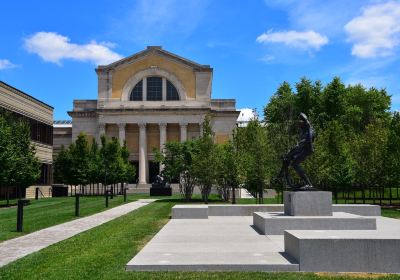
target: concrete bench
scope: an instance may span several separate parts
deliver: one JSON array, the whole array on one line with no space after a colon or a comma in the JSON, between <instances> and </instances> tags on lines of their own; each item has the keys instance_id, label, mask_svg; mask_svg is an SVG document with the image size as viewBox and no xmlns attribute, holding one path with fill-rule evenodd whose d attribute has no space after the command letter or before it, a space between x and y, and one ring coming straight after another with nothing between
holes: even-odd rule
<instances>
[{"instance_id":1,"label":"concrete bench","mask_svg":"<svg viewBox=\"0 0 400 280\"><path fill-rule=\"evenodd\" d=\"M238 205L234 205L209 205L209 209L208 214L210 216L252 216L254 212L278 212L283 210L283 204L274 204L264 205L260 204Z\"/></svg>"},{"instance_id":2,"label":"concrete bench","mask_svg":"<svg viewBox=\"0 0 400 280\"><path fill-rule=\"evenodd\" d=\"M234 205L230 204L210 205L184 204L174 206L172 212L172 218L187 218L185 219L195 218L199 219L199 217L206 219L210 216L252 216L254 212L283 212L284 208L283 204L250 204L240 205L238 204ZM332 207L333 212L344 212L361 216L381 216L381 211L380 206L374 205L362 205L340 204L334 204Z\"/></svg>"},{"instance_id":3,"label":"concrete bench","mask_svg":"<svg viewBox=\"0 0 400 280\"><path fill-rule=\"evenodd\" d=\"M376 230L376 218L362 217L357 215L341 212L334 212L332 216L287 216L280 212L276 213L268 212L255 212L253 215L253 223L259 232L266 235L283 235L285 230Z\"/></svg>"},{"instance_id":4,"label":"concrete bench","mask_svg":"<svg viewBox=\"0 0 400 280\"><path fill-rule=\"evenodd\" d=\"M206 205L175 205L172 209L172 218L175 219L208 219L208 206Z\"/></svg>"},{"instance_id":5,"label":"concrete bench","mask_svg":"<svg viewBox=\"0 0 400 280\"><path fill-rule=\"evenodd\" d=\"M332 211L335 212L344 212L358 215L363 216L381 216L381 208L379 205L361 204L333 204L332 207Z\"/></svg>"},{"instance_id":6,"label":"concrete bench","mask_svg":"<svg viewBox=\"0 0 400 280\"><path fill-rule=\"evenodd\" d=\"M300 271L350 272L400 273L400 235L397 233L385 233L377 231L329 231L320 230L308 231L285 231L284 238L285 253L294 258L300 264Z\"/></svg>"}]
</instances>

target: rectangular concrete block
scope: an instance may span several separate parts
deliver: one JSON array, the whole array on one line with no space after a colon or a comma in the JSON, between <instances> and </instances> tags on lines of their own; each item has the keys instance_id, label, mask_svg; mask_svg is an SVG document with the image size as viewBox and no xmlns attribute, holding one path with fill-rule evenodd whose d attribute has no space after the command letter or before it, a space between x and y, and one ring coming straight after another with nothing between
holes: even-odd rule
<instances>
[{"instance_id":1,"label":"rectangular concrete block","mask_svg":"<svg viewBox=\"0 0 400 280\"><path fill-rule=\"evenodd\" d=\"M208 219L208 206L206 205L175 205L172 209L172 219Z\"/></svg>"},{"instance_id":2,"label":"rectangular concrete block","mask_svg":"<svg viewBox=\"0 0 400 280\"><path fill-rule=\"evenodd\" d=\"M285 230L376 230L376 218L363 217L351 214L339 212L335 212L332 216L286 216L281 213L273 213L255 212L253 215L253 224L260 233L267 235L283 235Z\"/></svg>"},{"instance_id":3,"label":"rectangular concrete block","mask_svg":"<svg viewBox=\"0 0 400 280\"><path fill-rule=\"evenodd\" d=\"M389 273L400 273L400 235L392 233L384 233L377 231L324 231L285 231L284 240L285 252L296 260L300 266L300 271L343 272L366 272Z\"/></svg>"},{"instance_id":4,"label":"rectangular concrete block","mask_svg":"<svg viewBox=\"0 0 400 280\"><path fill-rule=\"evenodd\" d=\"M381 216L381 208L379 205L359 204L333 204L332 207L333 212L344 212L358 215L363 216Z\"/></svg>"},{"instance_id":5,"label":"rectangular concrete block","mask_svg":"<svg viewBox=\"0 0 400 280\"><path fill-rule=\"evenodd\" d=\"M299 192L285 191L284 194L284 211L285 215L294 216L332 216L332 193L324 191L297 191Z\"/></svg>"},{"instance_id":6,"label":"rectangular concrete block","mask_svg":"<svg viewBox=\"0 0 400 280\"><path fill-rule=\"evenodd\" d=\"M268 204L270 205L264 204L265 205L259 204L248 204L246 205L209 205L208 208L209 209L208 214L210 216L252 216L254 212L279 212L283 211L283 204Z\"/></svg>"}]
</instances>

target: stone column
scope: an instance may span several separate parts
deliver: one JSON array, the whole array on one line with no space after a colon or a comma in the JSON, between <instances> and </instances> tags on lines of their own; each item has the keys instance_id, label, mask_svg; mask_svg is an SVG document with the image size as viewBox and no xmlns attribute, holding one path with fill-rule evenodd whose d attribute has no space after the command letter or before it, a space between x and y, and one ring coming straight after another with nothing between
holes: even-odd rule
<instances>
[{"instance_id":1,"label":"stone column","mask_svg":"<svg viewBox=\"0 0 400 280\"><path fill-rule=\"evenodd\" d=\"M165 77L163 77L162 80L162 100L165 101L167 100L167 81Z\"/></svg>"},{"instance_id":2,"label":"stone column","mask_svg":"<svg viewBox=\"0 0 400 280\"><path fill-rule=\"evenodd\" d=\"M104 123L99 123L98 132L98 139L97 137L98 144L101 144L101 136L106 134L106 124Z\"/></svg>"},{"instance_id":3,"label":"stone column","mask_svg":"<svg viewBox=\"0 0 400 280\"><path fill-rule=\"evenodd\" d=\"M163 153L164 153L164 146L167 140L167 124L165 123L159 123L160 135L160 152ZM164 168L164 165L160 163L160 170L161 172Z\"/></svg>"},{"instance_id":4,"label":"stone column","mask_svg":"<svg viewBox=\"0 0 400 280\"><path fill-rule=\"evenodd\" d=\"M183 142L187 140L187 127L188 123L180 123L180 141Z\"/></svg>"},{"instance_id":5,"label":"stone column","mask_svg":"<svg viewBox=\"0 0 400 280\"><path fill-rule=\"evenodd\" d=\"M124 144L125 138L125 130L126 124L124 123L120 123L118 124L119 132L119 139L121 146Z\"/></svg>"},{"instance_id":6,"label":"stone column","mask_svg":"<svg viewBox=\"0 0 400 280\"><path fill-rule=\"evenodd\" d=\"M167 140L167 123L159 123L160 135L160 152L163 152L164 146Z\"/></svg>"},{"instance_id":7,"label":"stone column","mask_svg":"<svg viewBox=\"0 0 400 280\"><path fill-rule=\"evenodd\" d=\"M146 178L147 170L147 149L146 128L146 123L139 123L139 174L139 184L146 184L147 182Z\"/></svg>"}]
</instances>

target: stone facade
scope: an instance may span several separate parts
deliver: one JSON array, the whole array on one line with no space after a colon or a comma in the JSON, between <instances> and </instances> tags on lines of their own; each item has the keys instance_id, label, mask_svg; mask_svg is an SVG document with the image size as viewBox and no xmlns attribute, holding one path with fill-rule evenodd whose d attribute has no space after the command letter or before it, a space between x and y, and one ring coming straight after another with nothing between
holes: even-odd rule
<instances>
[{"instance_id":1,"label":"stone facade","mask_svg":"<svg viewBox=\"0 0 400 280\"><path fill-rule=\"evenodd\" d=\"M16 117L24 119L30 126L31 130L31 138L36 150L36 155L41 163L41 176L36 185L49 186L52 182L53 143L53 107L50 106L22 91L15 88L5 83L0 81L0 107ZM29 197L34 193L34 185L26 190L26 196Z\"/></svg>"},{"instance_id":2,"label":"stone facade","mask_svg":"<svg viewBox=\"0 0 400 280\"><path fill-rule=\"evenodd\" d=\"M159 166L154 163L154 149L160 150L167 141L183 141L199 137L202 132L202 124L206 115L211 115L211 123L217 143L222 143L230 139L239 113L236 109L234 99L211 99L212 80L213 70L209 65L202 65L168 52L157 46L152 46L143 51L108 65L95 68L98 76L98 96L96 100L74 100L73 110L68 112L72 119L72 142L76 139L80 132L85 132L90 140L94 138L98 141L103 134L110 138L114 137L120 139L121 143L126 142L131 154L130 159L138 169L138 181L142 184L150 183L159 171Z\"/></svg>"}]
</instances>

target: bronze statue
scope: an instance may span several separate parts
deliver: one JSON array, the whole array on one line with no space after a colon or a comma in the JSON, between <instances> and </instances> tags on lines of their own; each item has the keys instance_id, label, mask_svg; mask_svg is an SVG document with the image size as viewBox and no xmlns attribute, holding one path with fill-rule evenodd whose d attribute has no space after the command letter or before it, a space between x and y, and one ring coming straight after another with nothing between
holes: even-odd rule
<instances>
[{"instance_id":1,"label":"bronze statue","mask_svg":"<svg viewBox=\"0 0 400 280\"><path fill-rule=\"evenodd\" d=\"M282 157L282 167L280 172L277 178L284 178L288 187L289 187L294 191L303 190L315 190L310 180L304 171L300 166L300 162L301 163L314 152L314 148L313 144L314 138L314 132L312 127L307 117L304 113L300 113L299 118L300 136L300 140L297 145L290 149L290 151ZM292 166L293 168L302 180L304 184L303 186L295 186L289 173L289 166Z\"/></svg>"}]
</instances>

